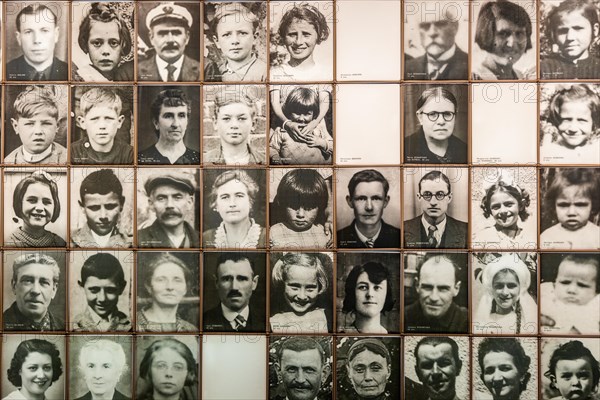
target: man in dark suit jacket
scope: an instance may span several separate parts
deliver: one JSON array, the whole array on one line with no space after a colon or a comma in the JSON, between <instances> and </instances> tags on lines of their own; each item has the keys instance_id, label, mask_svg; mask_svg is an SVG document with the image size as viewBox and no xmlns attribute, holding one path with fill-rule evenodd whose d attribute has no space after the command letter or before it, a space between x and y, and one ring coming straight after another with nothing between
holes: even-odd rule
<instances>
[{"instance_id":1,"label":"man in dark suit jacket","mask_svg":"<svg viewBox=\"0 0 600 400\"><path fill-rule=\"evenodd\" d=\"M468 55L455 45L455 38L458 31L458 16L450 14L453 9L447 7L445 15L441 15L439 19L435 21L420 22L419 29L421 44L425 51L424 55L406 61L405 68L405 79L410 80L466 80L468 77Z\"/></svg>"},{"instance_id":2,"label":"man in dark suit jacket","mask_svg":"<svg viewBox=\"0 0 600 400\"><path fill-rule=\"evenodd\" d=\"M192 15L185 7L173 4L160 4L149 12L146 18L146 25L149 31L149 37L155 55L138 63L139 80L150 81L177 82L195 82L200 80L200 66L199 62L190 58L184 54L190 38L189 31L193 23Z\"/></svg>"},{"instance_id":3,"label":"man in dark suit jacket","mask_svg":"<svg viewBox=\"0 0 600 400\"><path fill-rule=\"evenodd\" d=\"M265 332L265 313L263 308L250 304L250 300L258 284L259 275L256 274L254 261L251 256L240 253L233 253L222 253L218 260L214 280L220 301L219 305L203 313L203 325L205 331L238 331Z\"/></svg>"},{"instance_id":4,"label":"man in dark suit jacket","mask_svg":"<svg viewBox=\"0 0 600 400\"><path fill-rule=\"evenodd\" d=\"M448 177L439 171L430 171L421 178L418 185L417 197L422 209L422 214L404 222L404 247L411 248L466 248L467 236L467 223L455 219L447 215L447 210L452 198L451 185Z\"/></svg>"},{"instance_id":5,"label":"man in dark suit jacket","mask_svg":"<svg viewBox=\"0 0 600 400\"><path fill-rule=\"evenodd\" d=\"M337 232L338 248L398 248L400 244L400 229L386 223L382 219L382 214L390 199L388 194L389 184L385 177L378 171L370 169L357 172L352 177L348 185L349 194L346 198L347 203L354 213L354 219L350 225Z\"/></svg>"}]
</instances>

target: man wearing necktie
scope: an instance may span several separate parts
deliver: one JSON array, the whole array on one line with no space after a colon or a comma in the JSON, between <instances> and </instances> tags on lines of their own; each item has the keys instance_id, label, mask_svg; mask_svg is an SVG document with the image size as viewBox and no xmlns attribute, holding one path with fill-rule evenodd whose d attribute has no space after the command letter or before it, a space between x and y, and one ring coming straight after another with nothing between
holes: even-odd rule
<instances>
[{"instance_id":1,"label":"man wearing necktie","mask_svg":"<svg viewBox=\"0 0 600 400\"><path fill-rule=\"evenodd\" d=\"M463 222L451 217L447 214L448 208L452 200L451 184L447 176L439 171L430 171L421 178L418 185L417 199L422 211L421 215L404 222L404 242L406 248L466 248L467 223Z\"/></svg>"},{"instance_id":2,"label":"man wearing necktie","mask_svg":"<svg viewBox=\"0 0 600 400\"><path fill-rule=\"evenodd\" d=\"M146 26L149 32L149 36L155 55L138 63L138 79L145 81L184 82L195 82L200 80L200 67L199 62L188 57L184 53L190 39L190 30L192 26L193 18L187 8L177 5L172 2L163 2L149 12L146 18Z\"/></svg>"}]
</instances>

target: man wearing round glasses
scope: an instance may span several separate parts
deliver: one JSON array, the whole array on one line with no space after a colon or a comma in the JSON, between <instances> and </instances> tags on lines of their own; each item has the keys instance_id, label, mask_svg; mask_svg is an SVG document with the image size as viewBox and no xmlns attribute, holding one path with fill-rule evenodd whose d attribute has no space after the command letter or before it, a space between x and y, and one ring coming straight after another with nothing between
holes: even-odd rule
<instances>
[{"instance_id":1,"label":"man wearing round glasses","mask_svg":"<svg viewBox=\"0 0 600 400\"><path fill-rule=\"evenodd\" d=\"M418 186L417 198L422 211L421 215L404 222L404 228L405 234L404 239L406 248L466 248L467 223L455 219L447 215L448 206L452 200L451 184L447 176L439 171L430 171L420 179Z\"/></svg>"}]
</instances>

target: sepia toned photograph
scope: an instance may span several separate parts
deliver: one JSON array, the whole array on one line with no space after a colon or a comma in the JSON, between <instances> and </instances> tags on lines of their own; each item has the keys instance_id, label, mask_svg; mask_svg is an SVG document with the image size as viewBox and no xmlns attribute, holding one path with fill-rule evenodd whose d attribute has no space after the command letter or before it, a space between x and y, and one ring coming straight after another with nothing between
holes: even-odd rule
<instances>
[{"instance_id":1,"label":"sepia toned photograph","mask_svg":"<svg viewBox=\"0 0 600 400\"><path fill-rule=\"evenodd\" d=\"M199 61L201 56L201 29L200 4L192 1L164 2L154 1L139 2L137 11L138 25L137 52L137 80L142 81L165 82L199 82L201 77L201 69Z\"/></svg>"},{"instance_id":2,"label":"sepia toned photograph","mask_svg":"<svg viewBox=\"0 0 600 400\"><path fill-rule=\"evenodd\" d=\"M266 3L258 1L236 2L204 2L204 70L203 81L208 82L265 82L267 75L267 7Z\"/></svg>"},{"instance_id":3,"label":"sepia toned photograph","mask_svg":"<svg viewBox=\"0 0 600 400\"><path fill-rule=\"evenodd\" d=\"M400 362L402 351L400 337L338 337L336 341L336 400L391 399L399 399L401 391L399 379L401 375L401 367Z\"/></svg>"},{"instance_id":4,"label":"sepia toned photograph","mask_svg":"<svg viewBox=\"0 0 600 400\"><path fill-rule=\"evenodd\" d=\"M471 67L472 79L493 81L500 80L536 80L537 56L536 51L537 13L536 0L514 0L510 1L498 0L474 2L472 9L474 20L472 32L472 44Z\"/></svg>"},{"instance_id":5,"label":"sepia toned photograph","mask_svg":"<svg viewBox=\"0 0 600 400\"><path fill-rule=\"evenodd\" d=\"M97 82L124 81L134 81L134 59L135 55L134 44L135 40L134 19L135 3L131 1L121 1L87 2L80 1L72 3L71 41L71 77L72 81Z\"/></svg>"},{"instance_id":6,"label":"sepia toned photograph","mask_svg":"<svg viewBox=\"0 0 600 400\"><path fill-rule=\"evenodd\" d=\"M290 252L285 253L273 252L270 256L271 273L270 300L270 330L275 333L290 334L321 334L333 331L333 253L312 253Z\"/></svg>"},{"instance_id":7,"label":"sepia toned photograph","mask_svg":"<svg viewBox=\"0 0 600 400\"><path fill-rule=\"evenodd\" d=\"M471 184L471 247L475 249L498 250L532 250L537 248L537 173L535 167L486 167L486 168L472 168Z\"/></svg>"},{"instance_id":8,"label":"sepia toned photograph","mask_svg":"<svg viewBox=\"0 0 600 400\"><path fill-rule=\"evenodd\" d=\"M400 292L400 253L384 252L371 253L353 252L337 253L337 276L336 309L337 332L349 334L360 333L377 334L400 333L400 305L401 301Z\"/></svg>"},{"instance_id":9,"label":"sepia toned photograph","mask_svg":"<svg viewBox=\"0 0 600 400\"><path fill-rule=\"evenodd\" d=\"M266 252L205 252L203 256L203 331L230 332L266 332L266 295L267 289L266 262Z\"/></svg>"},{"instance_id":10,"label":"sepia toned photograph","mask_svg":"<svg viewBox=\"0 0 600 400\"><path fill-rule=\"evenodd\" d=\"M540 173L540 191L543 195L541 199L540 248L544 249L579 250L600 250L600 168L541 168Z\"/></svg>"},{"instance_id":11,"label":"sepia toned photograph","mask_svg":"<svg viewBox=\"0 0 600 400\"><path fill-rule=\"evenodd\" d=\"M376 169L366 169L350 168L338 169L336 175L336 198L337 248L400 248L401 205L400 184L400 169L391 167L380 167Z\"/></svg>"},{"instance_id":12,"label":"sepia toned photograph","mask_svg":"<svg viewBox=\"0 0 600 400\"><path fill-rule=\"evenodd\" d=\"M5 76L7 81L68 81L68 43L69 5L68 1L27 2L12 0L6 0L6 12L4 16L6 37L5 56Z\"/></svg>"},{"instance_id":13,"label":"sepia toned photograph","mask_svg":"<svg viewBox=\"0 0 600 400\"><path fill-rule=\"evenodd\" d=\"M264 86L252 85L205 85L203 89L203 119L202 123L203 141L203 165L243 165L266 164L267 116L267 105L266 90Z\"/></svg>"},{"instance_id":14,"label":"sepia toned photograph","mask_svg":"<svg viewBox=\"0 0 600 400\"><path fill-rule=\"evenodd\" d=\"M72 164L82 164L95 165L99 164L112 165L132 165L134 161L134 123L133 119L134 95L132 86L75 86L72 91L72 107L71 144L70 155Z\"/></svg>"},{"instance_id":15,"label":"sepia toned photograph","mask_svg":"<svg viewBox=\"0 0 600 400\"><path fill-rule=\"evenodd\" d=\"M137 252L137 289L136 310L137 330L145 332L197 332L199 324L199 304L200 300L199 285L199 254L192 252Z\"/></svg>"},{"instance_id":16,"label":"sepia toned photograph","mask_svg":"<svg viewBox=\"0 0 600 400\"><path fill-rule=\"evenodd\" d=\"M202 206L203 220L202 247L207 248L231 248L239 250L246 250L266 247L267 236L266 231L266 171L257 169L203 169L203 177L204 193Z\"/></svg>"},{"instance_id":17,"label":"sepia toned photograph","mask_svg":"<svg viewBox=\"0 0 600 400\"><path fill-rule=\"evenodd\" d=\"M138 86L138 96L139 108L150 111L150 118L144 113L138 114L138 131L137 135L138 163L144 165L171 165L175 164L200 165L200 87L189 86Z\"/></svg>"},{"instance_id":18,"label":"sepia toned photograph","mask_svg":"<svg viewBox=\"0 0 600 400\"><path fill-rule=\"evenodd\" d=\"M600 164L600 85L596 84L556 83L543 83L541 87L540 112L540 163L545 164Z\"/></svg>"},{"instance_id":19,"label":"sepia toned photograph","mask_svg":"<svg viewBox=\"0 0 600 400\"><path fill-rule=\"evenodd\" d=\"M4 164L32 165L63 165L67 162L68 90L67 85L13 85L4 87Z\"/></svg>"},{"instance_id":20,"label":"sepia toned photograph","mask_svg":"<svg viewBox=\"0 0 600 400\"><path fill-rule=\"evenodd\" d=\"M404 248L467 248L468 224L468 170L464 168L443 168L437 169L431 167L427 168L405 168L404 173Z\"/></svg>"},{"instance_id":21,"label":"sepia toned photograph","mask_svg":"<svg viewBox=\"0 0 600 400\"><path fill-rule=\"evenodd\" d=\"M295 86L289 85L281 85L279 86L270 86L270 115L269 152L271 165L288 164L312 165L317 164L331 165L333 161L334 146L333 133L333 119L332 106L333 100L332 89L330 85Z\"/></svg>"},{"instance_id":22,"label":"sepia toned photograph","mask_svg":"<svg viewBox=\"0 0 600 400\"><path fill-rule=\"evenodd\" d=\"M137 243L139 247L152 248L200 248L200 235L199 230L200 222L199 207L200 201L199 170L190 168L175 170L168 168L143 168L137 170L137 185L136 189L137 213Z\"/></svg>"},{"instance_id":23,"label":"sepia toned photograph","mask_svg":"<svg viewBox=\"0 0 600 400\"><path fill-rule=\"evenodd\" d=\"M403 284L404 294L404 333L469 333L470 329L468 308L469 298L468 253L406 252L404 256L403 266L404 276Z\"/></svg>"},{"instance_id":24,"label":"sepia toned photograph","mask_svg":"<svg viewBox=\"0 0 600 400\"><path fill-rule=\"evenodd\" d=\"M276 1L269 4L270 10L270 80L274 82L331 81L333 77L333 37L334 5L332 1L309 1L301 3Z\"/></svg>"},{"instance_id":25,"label":"sepia toned photograph","mask_svg":"<svg viewBox=\"0 0 600 400\"><path fill-rule=\"evenodd\" d=\"M468 60L469 4L465 2L456 2L448 0L437 0L435 7L431 7L431 2L424 0L408 0L404 4L404 80L468 80Z\"/></svg>"},{"instance_id":26,"label":"sepia toned photograph","mask_svg":"<svg viewBox=\"0 0 600 400\"><path fill-rule=\"evenodd\" d=\"M333 203L332 188L333 170L329 168L314 169L308 168L301 168L297 169L270 169L269 243L271 248L276 249L286 248L297 249L325 249L333 247L333 217L332 213Z\"/></svg>"},{"instance_id":27,"label":"sepia toned photograph","mask_svg":"<svg viewBox=\"0 0 600 400\"><path fill-rule=\"evenodd\" d=\"M404 162L411 164L466 164L469 158L468 153L468 87L464 85L420 85L412 84L403 87L404 109Z\"/></svg>"},{"instance_id":28,"label":"sepia toned photograph","mask_svg":"<svg viewBox=\"0 0 600 400\"><path fill-rule=\"evenodd\" d=\"M596 253L542 253L540 256L541 260L540 293L540 330L542 334L571 335L598 335L600 331L600 315L598 311L600 307L600 255Z\"/></svg>"},{"instance_id":29,"label":"sepia toned photograph","mask_svg":"<svg viewBox=\"0 0 600 400\"><path fill-rule=\"evenodd\" d=\"M110 398L120 400L126 400L131 398L132 390L132 373L133 369L132 346L133 342L129 336L107 336L92 340L85 336L72 336L68 338L69 344L69 398L77 400L85 400L99 398Z\"/></svg>"},{"instance_id":30,"label":"sepia toned photograph","mask_svg":"<svg viewBox=\"0 0 600 400\"><path fill-rule=\"evenodd\" d=\"M4 275L3 290L3 326L5 331L31 331L42 332L65 331L65 321L66 285L67 279L65 275L66 263L66 255L64 251L53 251L44 249L35 251L6 251L3 256Z\"/></svg>"},{"instance_id":31,"label":"sepia toned photograph","mask_svg":"<svg viewBox=\"0 0 600 400\"><path fill-rule=\"evenodd\" d=\"M538 295L537 291L538 271L538 262L536 253L473 253L471 259L472 266L471 289L471 300L473 305L472 322L472 333L488 335L536 335L538 331Z\"/></svg>"},{"instance_id":32,"label":"sepia toned photograph","mask_svg":"<svg viewBox=\"0 0 600 400\"><path fill-rule=\"evenodd\" d=\"M69 330L77 332L130 332L133 327L133 267L135 255L130 251L110 251L94 253L83 251L71 251L69 262L69 291L68 298L70 306Z\"/></svg>"}]
</instances>

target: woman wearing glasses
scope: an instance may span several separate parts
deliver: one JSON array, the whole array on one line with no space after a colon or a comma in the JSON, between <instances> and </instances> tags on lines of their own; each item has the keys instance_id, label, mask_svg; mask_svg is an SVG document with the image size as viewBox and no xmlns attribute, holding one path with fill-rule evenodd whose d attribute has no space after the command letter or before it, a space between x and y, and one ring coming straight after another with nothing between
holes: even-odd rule
<instances>
[{"instance_id":1,"label":"woman wearing glasses","mask_svg":"<svg viewBox=\"0 0 600 400\"><path fill-rule=\"evenodd\" d=\"M454 136L457 108L457 101L454 95L448 90L439 86L427 89L422 93L417 102L417 117L420 127L417 132L405 138L405 163L426 164L454 164L467 162L467 147L466 143Z\"/></svg>"}]
</instances>

